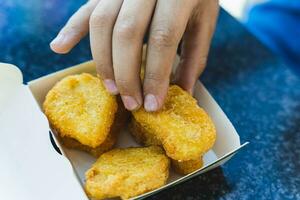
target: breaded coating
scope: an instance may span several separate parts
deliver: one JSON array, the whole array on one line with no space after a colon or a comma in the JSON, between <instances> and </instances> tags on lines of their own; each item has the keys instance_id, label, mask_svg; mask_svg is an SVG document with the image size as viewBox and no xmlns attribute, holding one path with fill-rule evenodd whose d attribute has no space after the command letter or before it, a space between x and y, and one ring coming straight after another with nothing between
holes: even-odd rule
<instances>
[{"instance_id":1,"label":"breaded coating","mask_svg":"<svg viewBox=\"0 0 300 200\"><path fill-rule=\"evenodd\" d=\"M142 126L133 119L132 119L129 125L129 127L130 131L134 138L139 144L147 146L156 145L160 146L162 145L159 139L155 137L155 135L149 131L148 131ZM176 173L180 174L185 175L197 170L203 166L203 161L201 155L200 159L184 161L179 161L171 159L172 168L173 168Z\"/></svg>"},{"instance_id":2,"label":"breaded coating","mask_svg":"<svg viewBox=\"0 0 300 200\"><path fill-rule=\"evenodd\" d=\"M120 197L123 199L127 199L161 187L166 183L169 173L169 167L170 163L168 158L160 147L156 146L152 146L150 147L141 147L121 149L114 149L101 155L94 165L86 173L86 178L85 189L89 197L97 200L116 197Z\"/></svg>"},{"instance_id":3,"label":"breaded coating","mask_svg":"<svg viewBox=\"0 0 300 200\"><path fill-rule=\"evenodd\" d=\"M81 144L91 148L98 148L106 139L111 130L112 125L114 121L116 112L118 107L116 97L108 93L100 79L87 73L82 73L84 74L67 76L57 83L48 93L43 106L46 115L52 126L58 133L60 137L64 138L66 137L71 138L77 141Z\"/></svg>"},{"instance_id":4,"label":"breaded coating","mask_svg":"<svg viewBox=\"0 0 300 200\"><path fill-rule=\"evenodd\" d=\"M149 130L146 130L147 127L144 127L139 124L133 117L129 125L129 131L136 141L138 143L145 146L150 146L154 145L158 146L162 146L162 145L161 141Z\"/></svg>"},{"instance_id":5,"label":"breaded coating","mask_svg":"<svg viewBox=\"0 0 300 200\"><path fill-rule=\"evenodd\" d=\"M171 160L172 167L176 173L183 175L186 175L195 171L199 169L203 166L203 159L202 157L199 159L195 160L181 161Z\"/></svg>"},{"instance_id":6,"label":"breaded coating","mask_svg":"<svg viewBox=\"0 0 300 200\"><path fill-rule=\"evenodd\" d=\"M203 109L198 106L197 102L193 97L178 86L172 85L169 89L163 108L159 111L155 112L146 112L143 107L133 113L133 116L136 122L137 122L149 132L153 133L158 140L161 141L163 147L170 158L180 161L197 160L212 147L216 139L216 132L215 127L211 119Z\"/></svg>"},{"instance_id":7,"label":"breaded coating","mask_svg":"<svg viewBox=\"0 0 300 200\"><path fill-rule=\"evenodd\" d=\"M89 153L95 157L97 158L102 154L107 151L112 149L117 140L117 137L120 131L124 126L125 122L127 121L129 117L129 113L125 108L121 101L121 97L117 97L118 107L117 113L116 114L115 119L109 133L106 138L102 144L95 148L92 148L86 145L84 145L80 143L76 140L69 137L60 137L62 144L68 148L78 149Z\"/></svg>"},{"instance_id":8,"label":"breaded coating","mask_svg":"<svg viewBox=\"0 0 300 200\"><path fill-rule=\"evenodd\" d=\"M86 145L84 145L80 143L76 140L72 138L68 137L59 137L63 145L68 148L76 149L87 152L97 158L102 154L107 151L111 150L116 142L117 138L116 134L114 133L110 134L109 133L107 137L104 141L104 142L97 147L95 148L90 147Z\"/></svg>"}]
</instances>

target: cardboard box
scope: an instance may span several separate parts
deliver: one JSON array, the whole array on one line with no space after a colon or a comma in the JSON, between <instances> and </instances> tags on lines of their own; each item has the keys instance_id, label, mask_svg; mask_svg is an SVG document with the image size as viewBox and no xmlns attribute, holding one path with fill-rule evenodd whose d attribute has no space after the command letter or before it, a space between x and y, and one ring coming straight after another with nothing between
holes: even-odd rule
<instances>
[{"instance_id":1,"label":"cardboard box","mask_svg":"<svg viewBox=\"0 0 300 200\"><path fill-rule=\"evenodd\" d=\"M83 200L89 200L83 189L85 171L95 162L95 158L83 152L68 149L62 146L56 138L54 133L55 142L63 155L58 154L52 146L49 135L49 127L47 119L40 109L46 95L56 82L68 75L86 72L95 74L95 68L93 63L90 62L83 65L78 65L49 75L30 82L26 85L22 84L22 75L19 69L12 65L0 63L0 156L1 160L0 165L0 199L11 200L41 200L58 200L62 199ZM195 87L195 97L198 101L199 105L207 111L215 123L217 131L217 139L213 149L208 152L204 157L204 167L192 173L185 176L179 176L171 171L168 184L160 188L132 199L141 199L159 192L177 184L180 184L189 179L214 168L226 162L246 144L241 145L239 136L229 120L221 109L203 85L198 81ZM117 147L139 146L131 137L129 133L122 133L118 139ZM125 127L123 132L128 132Z\"/></svg>"}]
</instances>

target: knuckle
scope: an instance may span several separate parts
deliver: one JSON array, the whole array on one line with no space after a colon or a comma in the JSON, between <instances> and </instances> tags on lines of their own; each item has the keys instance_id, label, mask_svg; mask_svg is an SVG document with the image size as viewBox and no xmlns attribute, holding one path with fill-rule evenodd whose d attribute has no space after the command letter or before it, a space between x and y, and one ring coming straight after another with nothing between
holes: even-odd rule
<instances>
[{"instance_id":1,"label":"knuckle","mask_svg":"<svg viewBox=\"0 0 300 200\"><path fill-rule=\"evenodd\" d=\"M177 43L176 31L175 28L168 27L170 28L162 28L154 29L151 34L149 39L151 44L158 48L159 49L165 47L172 47L176 45Z\"/></svg>"},{"instance_id":2,"label":"knuckle","mask_svg":"<svg viewBox=\"0 0 300 200\"><path fill-rule=\"evenodd\" d=\"M122 88L127 88L130 84L131 86L131 81L127 79L116 77L116 82L118 85L119 86Z\"/></svg>"},{"instance_id":3,"label":"knuckle","mask_svg":"<svg viewBox=\"0 0 300 200\"><path fill-rule=\"evenodd\" d=\"M111 17L106 14L103 13L99 14L101 13L92 13L90 17L89 24L91 29L92 28L104 28L108 26L109 24L109 18Z\"/></svg>"},{"instance_id":4,"label":"knuckle","mask_svg":"<svg viewBox=\"0 0 300 200\"><path fill-rule=\"evenodd\" d=\"M118 88L121 94L126 95L132 95L136 94L136 87L133 86L137 84L133 84L133 82L131 80L117 77L116 78L115 76L115 80Z\"/></svg>"},{"instance_id":5,"label":"knuckle","mask_svg":"<svg viewBox=\"0 0 300 200\"><path fill-rule=\"evenodd\" d=\"M64 34L74 34L74 35L78 34L78 35L82 33L80 32L83 32L81 27L71 18L67 23L61 30L60 32Z\"/></svg>"},{"instance_id":6,"label":"knuckle","mask_svg":"<svg viewBox=\"0 0 300 200\"><path fill-rule=\"evenodd\" d=\"M168 77L167 77L162 74L151 72L149 74L148 72L145 76L145 82L148 83L146 82L150 83L149 82L157 84L159 84L164 83L167 79L168 81Z\"/></svg>"},{"instance_id":7,"label":"knuckle","mask_svg":"<svg viewBox=\"0 0 300 200\"><path fill-rule=\"evenodd\" d=\"M60 34L69 35L71 34L72 35L76 37L82 37L84 34L84 30L77 26L72 24L67 24L60 32Z\"/></svg>"},{"instance_id":8,"label":"knuckle","mask_svg":"<svg viewBox=\"0 0 300 200\"><path fill-rule=\"evenodd\" d=\"M114 29L114 34L117 39L123 41L131 41L136 39L139 35L139 29L137 23L136 24L134 20L124 19L120 19L122 20L119 20Z\"/></svg>"}]
</instances>

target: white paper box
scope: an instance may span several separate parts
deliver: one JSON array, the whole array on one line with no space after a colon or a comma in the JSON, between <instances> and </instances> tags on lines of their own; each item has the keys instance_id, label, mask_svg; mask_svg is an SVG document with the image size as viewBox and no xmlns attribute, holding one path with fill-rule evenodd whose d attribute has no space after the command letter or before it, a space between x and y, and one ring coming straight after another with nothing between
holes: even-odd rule
<instances>
[{"instance_id":1,"label":"white paper box","mask_svg":"<svg viewBox=\"0 0 300 200\"><path fill-rule=\"evenodd\" d=\"M57 145L63 155L58 154L52 146L49 135L49 127L48 122L40 108L48 91L52 88L55 83L64 77L71 74L77 74L82 72L95 73L95 68L92 63L72 67L30 82L26 85L22 85L22 75L19 69L12 65L0 63L0 173L0 199L7 200L63 200L67 199L78 200L89 200L83 189L84 177L85 172L96 159L86 153L65 148L59 144L59 141L55 139ZM171 172L168 184L158 189L132 199L138 199L146 197L212 169L224 163L228 160L240 149L248 143L240 144L240 140L236 131L227 117L202 84L197 82L194 95L200 106L204 108L209 114L215 123L217 131L217 139L213 149L204 155L204 168L185 176L180 176ZM139 146L131 137L129 133L123 133L118 139L117 147ZM125 127L123 132L128 132Z\"/></svg>"}]
</instances>

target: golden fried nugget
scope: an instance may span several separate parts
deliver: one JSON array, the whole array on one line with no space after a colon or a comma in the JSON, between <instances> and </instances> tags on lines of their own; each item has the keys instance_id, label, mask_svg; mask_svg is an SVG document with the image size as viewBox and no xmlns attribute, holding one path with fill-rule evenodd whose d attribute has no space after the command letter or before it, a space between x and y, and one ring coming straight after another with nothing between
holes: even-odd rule
<instances>
[{"instance_id":1,"label":"golden fried nugget","mask_svg":"<svg viewBox=\"0 0 300 200\"><path fill-rule=\"evenodd\" d=\"M59 137L62 144L68 148L76 149L87 152L97 158L102 154L107 151L111 150L115 143L116 143L117 137L115 133L111 133L113 134L108 134L107 138L104 141L104 142L97 147L95 148L90 147L86 145L81 144L81 143L74 139L69 137Z\"/></svg>"},{"instance_id":2,"label":"golden fried nugget","mask_svg":"<svg viewBox=\"0 0 300 200\"><path fill-rule=\"evenodd\" d=\"M152 146L150 147L141 147L121 149L115 149L101 155L94 165L86 173L86 178L85 189L89 197L96 199L103 199L107 198L120 197L123 199L127 199L136 196L163 186L166 182L169 174L169 167L170 163L168 158L160 147L156 146Z\"/></svg>"},{"instance_id":3,"label":"golden fried nugget","mask_svg":"<svg viewBox=\"0 0 300 200\"><path fill-rule=\"evenodd\" d=\"M149 132L153 133L158 140L160 141L168 156L175 160L181 161L194 160L198 159L212 147L216 139L216 131L213 123L211 119L203 109L199 107L196 101L193 97L178 86L172 85L169 89L163 108L159 111L155 112L147 112L142 108L133 112L133 116L136 122L137 122Z\"/></svg>"},{"instance_id":4,"label":"golden fried nugget","mask_svg":"<svg viewBox=\"0 0 300 200\"><path fill-rule=\"evenodd\" d=\"M119 132L123 127L129 116L129 114L122 103L120 97L117 98L118 106L118 110L116 114L115 119L109 133L106 138L102 144L95 148L92 148L86 145L81 144L81 143L76 140L69 137L60 137L62 144L68 148L78 149L89 153L94 156L98 158L101 154L107 151L112 149L117 140L117 136Z\"/></svg>"},{"instance_id":5,"label":"golden fried nugget","mask_svg":"<svg viewBox=\"0 0 300 200\"><path fill-rule=\"evenodd\" d=\"M43 106L46 115L52 126L58 133L60 137L64 138L66 137L74 139L83 145L92 148L98 148L106 139L111 130L118 107L116 97L108 93L100 79L91 75L92 74L82 73L84 74L67 76L57 83L48 93Z\"/></svg>"},{"instance_id":6,"label":"golden fried nugget","mask_svg":"<svg viewBox=\"0 0 300 200\"><path fill-rule=\"evenodd\" d=\"M203 166L203 159L202 157L199 159L195 160L181 161L171 160L172 167L176 173L184 175L186 175L195 171L199 169Z\"/></svg>"},{"instance_id":7,"label":"golden fried nugget","mask_svg":"<svg viewBox=\"0 0 300 200\"><path fill-rule=\"evenodd\" d=\"M129 125L129 128L131 133L136 141L141 144L147 146L156 145L161 146L162 144L160 141L154 134L147 130L133 119L132 119ZM184 175L185 175L197 170L203 166L203 161L201 155L200 159L184 161L179 161L171 159L172 168L178 173Z\"/></svg>"},{"instance_id":8,"label":"golden fried nugget","mask_svg":"<svg viewBox=\"0 0 300 200\"><path fill-rule=\"evenodd\" d=\"M162 144L160 140L149 130L146 130L146 127L141 126L133 117L129 125L129 129L131 134L138 143L145 146L150 146L154 145L158 146L162 146Z\"/></svg>"}]
</instances>

